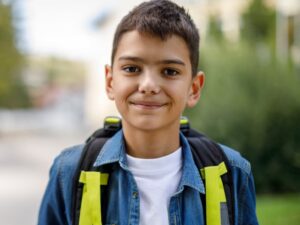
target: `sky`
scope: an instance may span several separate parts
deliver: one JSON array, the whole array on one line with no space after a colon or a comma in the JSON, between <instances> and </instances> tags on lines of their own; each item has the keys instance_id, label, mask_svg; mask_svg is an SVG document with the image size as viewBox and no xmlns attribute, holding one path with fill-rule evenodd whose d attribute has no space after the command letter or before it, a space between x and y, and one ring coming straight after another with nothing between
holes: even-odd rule
<instances>
[{"instance_id":1,"label":"sky","mask_svg":"<svg viewBox=\"0 0 300 225\"><path fill-rule=\"evenodd\" d=\"M93 35L95 33L95 29L92 24L95 19L104 11L115 4L115 1L101 0L19 0L19 10L21 13L21 22L20 24L22 32L22 45L26 52L39 55L55 55L72 59L86 59L92 49Z\"/></svg>"},{"instance_id":2,"label":"sky","mask_svg":"<svg viewBox=\"0 0 300 225\"><path fill-rule=\"evenodd\" d=\"M104 12L115 9L114 8L122 0L15 0L18 2L19 10L21 14L21 20L19 24L22 30L21 35L21 45L25 52L38 55L53 55L72 59L87 60L91 54L95 50L94 48L98 41L95 28L92 25L96 18ZM286 11L296 10L298 7L286 7L290 5L300 7L299 0L277 0L277 3ZM201 1L206 2L203 0L188 0L191 1Z\"/></svg>"},{"instance_id":3,"label":"sky","mask_svg":"<svg viewBox=\"0 0 300 225\"><path fill-rule=\"evenodd\" d=\"M30 54L41 55L53 55L71 59L88 60L90 56L95 54L90 53L96 50L94 48L98 41L95 29L92 25L96 18L103 13L111 10L112 11L120 5L120 1L126 1L124 0L6 0L9 1L17 1L18 5L18 10L21 15L21 21L18 21L22 31L21 34L21 48ZM143 0L130 0L128 4L121 7L125 8L134 2L140 2Z\"/></svg>"}]
</instances>

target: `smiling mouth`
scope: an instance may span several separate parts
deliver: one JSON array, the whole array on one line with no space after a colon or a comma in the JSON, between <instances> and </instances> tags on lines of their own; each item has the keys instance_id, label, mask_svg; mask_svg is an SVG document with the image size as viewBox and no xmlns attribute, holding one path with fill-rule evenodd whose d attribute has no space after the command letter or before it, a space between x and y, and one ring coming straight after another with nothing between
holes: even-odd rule
<instances>
[{"instance_id":1,"label":"smiling mouth","mask_svg":"<svg viewBox=\"0 0 300 225\"><path fill-rule=\"evenodd\" d=\"M135 106L141 109L158 109L166 105L166 104L159 103L153 102L130 102L130 104Z\"/></svg>"}]
</instances>

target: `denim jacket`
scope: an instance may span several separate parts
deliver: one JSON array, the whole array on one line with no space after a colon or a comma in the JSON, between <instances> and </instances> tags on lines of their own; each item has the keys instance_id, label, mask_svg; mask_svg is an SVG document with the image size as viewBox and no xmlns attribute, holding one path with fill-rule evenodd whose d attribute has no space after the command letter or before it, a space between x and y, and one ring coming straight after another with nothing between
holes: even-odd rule
<instances>
[{"instance_id":1,"label":"denim jacket","mask_svg":"<svg viewBox=\"0 0 300 225\"><path fill-rule=\"evenodd\" d=\"M94 166L98 167L107 164L115 164L114 169L109 179L108 197L109 201L107 208L106 221L102 224L135 225L139 225L139 198L137 185L132 174L128 168L122 131L120 131L106 142L96 160ZM74 173L84 145L80 145L64 150L55 160L50 171L50 177L48 185L42 201L39 214L38 225L71 225L71 200L73 179ZM185 137L180 133L180 138L183 157L182 177L176 193L171 197L168 210L169 214L169 225L205 225L204 209L200 197L200 193L205 194L204 184L199 172L193 160L190 147ZM249 162L242 158L239 153L225 146L221 145L230 162L233 180L234 190L235 225L258 225L255 207L255 195L254 182Z\"/></svg>"}]
</instances>

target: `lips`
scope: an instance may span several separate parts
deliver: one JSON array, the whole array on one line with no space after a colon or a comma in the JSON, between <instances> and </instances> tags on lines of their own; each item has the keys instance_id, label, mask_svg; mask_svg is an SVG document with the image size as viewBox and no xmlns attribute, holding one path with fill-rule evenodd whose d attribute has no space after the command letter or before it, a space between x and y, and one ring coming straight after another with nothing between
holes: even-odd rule
<instances>
[{"instance_id":1,"label":"lips","mask_svg":"<svg viewBox=\"0 0 300 225\"><path fill-rule=\"evenodd\" d=\"M156 102L152 101L131 101L130 104L142 109L157 109L162 107L166 105L165 103Z\"/></svg>"}]
</instances>

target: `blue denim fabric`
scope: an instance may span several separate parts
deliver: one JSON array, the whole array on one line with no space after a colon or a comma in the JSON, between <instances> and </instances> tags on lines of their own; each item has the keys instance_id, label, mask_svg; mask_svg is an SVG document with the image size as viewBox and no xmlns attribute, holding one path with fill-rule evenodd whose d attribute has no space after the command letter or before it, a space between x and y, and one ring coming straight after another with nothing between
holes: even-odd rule
<instances>
[{"instance_id":1,"label":"blue denim fabric","mask_svg":"<svg viewBox=\"0 0 300 225\"><path fill-rule=\"evenodd\" d=\"M114 172L110 176L109 180L108 197L109 201L105 224L132 225L139 225L139 198L137 185L132 174L128 169L122 130L105 143L101 152L93 165L97 167L107 164L116 164ZM73 176L83 148L83 144L65 150L56 158L50 172L50 179L43 199L41 205L39 214L38 225L71 225L71 200ZM188 142L184 136L180 134L181 143L183 155L183 166L182 177L177 192L171 197L169 207L169 225L204 225L204 209L199 196L200 193L205 194L204 184L202 179L193 160L191 151ZM242 158L239 153L225 146L221 145L230 162L233 179L234 189L235 225L258 225L255 209L255 194L254 183L249 162Z\"/></svg>"}]
</instances>

